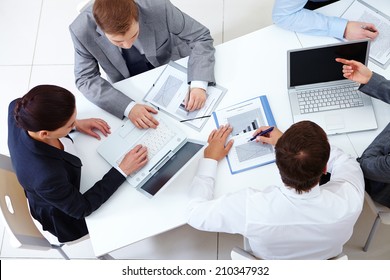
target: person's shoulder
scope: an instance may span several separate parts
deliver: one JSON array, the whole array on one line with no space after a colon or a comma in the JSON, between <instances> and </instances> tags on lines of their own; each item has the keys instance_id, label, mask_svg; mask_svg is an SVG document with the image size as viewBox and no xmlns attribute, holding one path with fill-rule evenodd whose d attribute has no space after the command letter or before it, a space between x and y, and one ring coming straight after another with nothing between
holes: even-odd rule
<instances>
[{"instance_id":1,"label":"person's shoulder","mask_svg":"<svg viewBox=\"0 0 390 280\"><path fill-rule=\"evenodd\" d=\"M143 8L151 9L155 9L162 6L162 5L164 6L168 4L172 5L172 3L168 0L137 0L135 1L138 7Z\"/></svg>"},{"instance_id":2,"label":"person's shoulder","mask_svg":"<svg viewBox=\"0 0 390 280\"><path fill-rule=\"evenodd\" d=\"M21 99L19 98L15 99L14 100L10 102L9 107L9 109L13 109L16 105L17 101Z\"/></svg>"},{"instance_id":3,"label":"person's shoulder","mask_svg":"<svg viewBox=\"0 0 390 280\"><path fill-rule=\"evenodd\" d=\"M145 0L141 1L136 1L136 3L139 9L139 12L148 18L152 18L158 16L165 16L164 10L165 11L166 11L168 6L169 7L174 7L174 6L170 1L166 0Z\"/></svg>"},{"instance_id":4,"label":"person's shoulder","mask_svg":"<svg viewBox=\"0 0 390 280\"><path fill-rule=\"evenodd\" d=\"M92 6L89 6L89 7L79 14L72 23L71 23L69 27L72 32L76 34L78 33L82 33L86 30L87 30L91 29L96 30L96 24L92 11Z\"/></svg>"},{"instance_id":5,"label":"person's shoulder","mask_svg":"<svg viewBox=\"0 0 390 280\"><path fill-rule=\"evenodd\" d=\"M9 103L8 109L9 115L13 114L14 109L16 105L16 103L22 98L18 98L10 102L10 105Z\"/></svg>"}]
</instances>

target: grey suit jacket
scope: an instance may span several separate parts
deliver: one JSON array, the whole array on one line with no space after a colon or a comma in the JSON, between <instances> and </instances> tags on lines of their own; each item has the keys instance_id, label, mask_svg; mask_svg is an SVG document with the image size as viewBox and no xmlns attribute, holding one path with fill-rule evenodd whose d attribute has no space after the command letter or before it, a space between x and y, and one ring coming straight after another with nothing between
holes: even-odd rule
<instances>
[{"instance_id":1,"label":"grey suit jacket","mask_svg":"<svg viewBox=\"0 0 390 280\"><path fill-rule=\"evenodd\" d=\"M386 206L390 207L390 124L388 124L385 129L381 132L367 148L358 160L360 162L364 175L366 183L366 190L374 200ZM379 99L387 103L390 103L390 81L373 72L373 76L367 84L360 87L361 91L371 96Z\"/></svg>"},{"instance_id":2,"label":"grey suit jacket","mask_svg":"<svg viewBox=\"0 0 390 280\"><path fill-rule=\"evenodd\" d=\"M213 46L213 40L208 29L178 9L168 0L136 0L139 10L139 24L140 30L138 39L144 50L146 58L155 67L166 64L171 60L176 60L183 57L189 56L188 67L188 82L196 80L208 82L215 85L214 68L215 60L214 56L215 50ZM92 6L90 6L76 18L69 27L75 50L75 70L76 86L90 101L119 118L123 118L123 114L127 106L132 100L127 96L112 87L111 83L101 77L99 69L99 65L107 75L110 81L114 83L130 77L129 71L123 58L119 47L112 44L97 25L92 14Z\"/></svg>"}]
</instances>

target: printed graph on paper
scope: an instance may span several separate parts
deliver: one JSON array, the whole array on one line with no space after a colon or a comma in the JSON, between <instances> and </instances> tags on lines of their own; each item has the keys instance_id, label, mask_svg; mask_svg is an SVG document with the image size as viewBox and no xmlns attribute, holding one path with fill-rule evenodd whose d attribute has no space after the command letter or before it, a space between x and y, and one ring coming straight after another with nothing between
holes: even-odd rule
<instances>
[{"instance_id":1,"label":"printed graph on paper","mask_svg":"<svg viewBox=\"0 0 390 280\"><path fill-rule=\"evenodd\" d=\"M172 61L170 61L162 70L162 71L156 80L150 88L143 100L180 121L185 120L184 124L196 130L200 131L209 119L207 118L199 118L197 117L211 115L218 104L226 93L227 89L221 87L216 85L207 87L206 93L207 97L204 106L200 109L189 112L185 107L187 100L191 98L190 88L188 82L187 69L184 67ZM195 119L190 122L189 119Z\"/></svg>"},{"instance_id":2,"label":"printed graph on paper","mask_svg":"<svg viewBox=\"0 0 390 280\"><path fill-rule=\"evenodd\" d=\"M168 107L170 103L173 99L175 95L178 91L183 83L183 81L171 75L169 75L167 79L163 84L153 99L153 101L160 105L162 107Z\"/></svg>"},{"instance_id":3,"label":"printed graph on paper","mask_svg":"<svg viewBox=\"0 0 390 280\"><path fill-rule=\"evenodd\" d=\"M229 139L233 139L234 141L232 148L227 156L227 159L231 173L234 174L274 162L275 158L274 149L272 145L265 144L250 140L257 130L263 126L276 126L266 95L262 95L248 100L244 101L219 110L213 113L214 119L218 128L221 124L229 124L233 129Z\"/></svg>"},{"instance_id":4,"label":"printed graph on paper","mask_svg":"<svg viewBox=\"0 0 390 280\"><path fill-rule=\"evenodd\" d=\"M235 147L236 152L238 161L240 162L244 162L245 161L250 160L264 156L268 154L272 154L273 150L271 145L260 144L254 141L239 145Z\"/></svg>"},{"instance_id":5,"label":"printed graph on paper","mask_svg":"<svg viewBox=\"0 0 390 280\"><path fill-rule=\"evenodd\" d=\"M244 133L251 132L249 131L254 131L258 128L263 125L267 125L263 119L261 109L257 108L256 109L244 112L245 113L238 114L227 118L227 122L233 127L232 135L238 135Z\"/></svg>"}]
</instances>

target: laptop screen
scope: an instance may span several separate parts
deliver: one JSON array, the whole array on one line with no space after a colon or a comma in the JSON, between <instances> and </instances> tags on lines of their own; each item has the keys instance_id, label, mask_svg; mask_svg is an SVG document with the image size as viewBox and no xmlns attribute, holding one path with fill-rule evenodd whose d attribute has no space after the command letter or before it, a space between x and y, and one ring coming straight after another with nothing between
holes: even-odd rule
<instances>
[{"instance_id":1,"label":"laptop screen","mask_svg":"<svg viewBox=\"0 0 390 280\"><path fill-rule=\"evenodd\" d=\"M368 39L363 41L347 42L324 46L302 49L288 51L288 68L289 72L288 79L289 88L292 87L318 83L343 80L344 79L342 72L342 64L335 61L337 57L348 59L352 59L360 62L366 64L368 59L369 45Z\"/></svg>"},{"instance_id":2,"label":"laptop screen","mask_svg":"<svg viewBox=\"0 0 390 280\"><path fill-rule=\"evenodd\" d=\"M179 151L156 173L141 187L141 191L142 190L147 193L151 196L153 196L182 168L182 167L205 145L189 141L182 147L181 147Z\"/></svg>"}]
</instances>

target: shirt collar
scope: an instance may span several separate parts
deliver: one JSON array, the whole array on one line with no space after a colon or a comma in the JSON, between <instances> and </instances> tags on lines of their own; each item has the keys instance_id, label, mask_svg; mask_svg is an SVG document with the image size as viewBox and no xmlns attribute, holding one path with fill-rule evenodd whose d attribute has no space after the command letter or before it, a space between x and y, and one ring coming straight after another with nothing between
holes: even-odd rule
<instances>
[{"instance_id":1,"label":"shirt collar","mask_svg":"<svg viewBox=\"0 0 390 280\"><path fill-rule=\"evenodd\" d=\"M316 186L312 188L309 192L304 192L300 194L296 192L296 190L292 188L285 186L283 186L279 187L282 193L286 195L286 196L293 197L299 199L308 199L319 196L320 194L320 188L318 184Z\"/></svg>"}]
</instances>

